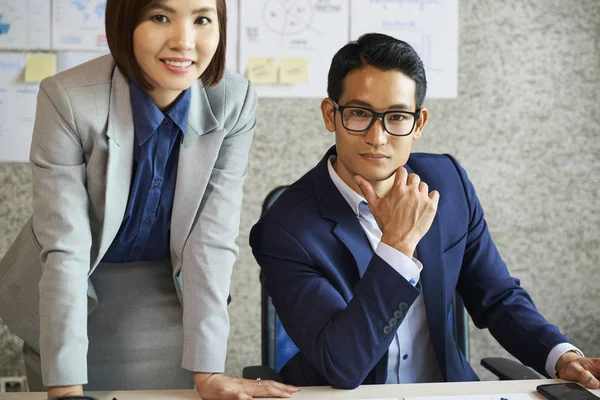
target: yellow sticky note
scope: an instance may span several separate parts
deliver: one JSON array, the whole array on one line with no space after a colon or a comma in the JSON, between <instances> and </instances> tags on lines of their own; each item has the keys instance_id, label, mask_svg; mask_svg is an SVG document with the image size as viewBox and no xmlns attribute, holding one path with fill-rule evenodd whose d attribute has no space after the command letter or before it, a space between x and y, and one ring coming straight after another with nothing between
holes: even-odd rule
<instances>
[{"instance_id":1,"label":"yellow sticky note","mask_svg":"<svg viewBox=\"0 0 600 400\"><path fill-rule=\"evenodd\" d=\"M280 64L280 83L287 84L309 83L308 64L308 58L282 58Z\"/></svg>"},{"instance_id":2,"label":"yellow sticky note","mask_svg":"<svg viewBox=\"0 0 600 400\"><path fill-rule=\"evenodd\" d=\"M273 84L277 83L277 67L275 58L271 57L251 57L249 60L247 72L247 76L249 80L256 84Z\"/></svg>"},{"instance_id":3,"label":"yellow sticky note","mask_svg":"<svg viewBox=\"0 0 600 400\"><path fill-rule=\"evenodd\" d=\"M38 82L47 77L56 74L56 58L55 54L28 54L26 58L25 82Z\"/></svg>"}]
</instances>

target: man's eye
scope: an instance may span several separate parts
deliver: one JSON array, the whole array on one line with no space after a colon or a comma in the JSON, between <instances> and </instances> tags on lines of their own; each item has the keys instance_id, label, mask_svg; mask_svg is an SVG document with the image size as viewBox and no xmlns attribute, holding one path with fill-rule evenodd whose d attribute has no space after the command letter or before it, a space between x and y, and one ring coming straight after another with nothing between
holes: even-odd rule
<instances>
[{"instance_id":1,"label":"man's eye","mask_svg":"<svg viewBox=\"0 0 600 400\"><path fill-rule=\"evenodd\" d=\"M163 23L168 22L168 20L166 16L164 15L162 15L158 14L160 15L155 15L151 17L151 21L152 20L156 22Z\"/></svg>"},{"instance_id":2,"label":"man's eye","mask_svg":"<svg viewBox=\"0 0 600 400\"><path fill-rule=\"evenodd\" d=\"M395 121L401 121L405 119L405 116L401 114L393 114L390 116L390 120Z\"/></svg>"},{"instance_id":3,"label":"man's eye","mask_svg":"<svg viewBox=\"0 0 600 400\"><path fill-rule=\"evenodd\" d=\"M212 21L210 18L204 17L200 17L196 20L196 24L203 25L207 25L213 22Z\"/></svg>"},{"instance_id":4,"label":"man's eye","mask_svg":"<svg viewBox=\"0 0 600 400\"><path fill-rule=\"evenodd\" d=\"M351 113L352 116L361 117L365 116L365 112L362 110L352 110Z\"/></svg>"}]
</instances>

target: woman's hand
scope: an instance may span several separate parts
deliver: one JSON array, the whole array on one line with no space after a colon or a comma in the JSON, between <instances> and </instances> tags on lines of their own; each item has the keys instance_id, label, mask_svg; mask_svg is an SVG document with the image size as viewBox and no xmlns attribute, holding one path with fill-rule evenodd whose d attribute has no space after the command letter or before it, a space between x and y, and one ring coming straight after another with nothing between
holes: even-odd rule
<instances>
[{"instance_id":1,"label":"woman's hand","mask_svg":"<svg viewBox=\"0 0 600 400\"><path fill-rule=\"evenodd\" d=\"M83 396L83 392L82 385L75 385L71 386L64 386L48 387L48 398L50 399L55 398L59 398L69 396Z\"/></svg>"},{"instance_id":2,"label":"woman's hand","mask_svg":"<svg viewBox=\"0 0 600 400\"><path fill-rule=\"evenodd\" d=\"M256 380L251 380L226 376L222 374L198 373L194 373L194 381L199 395L205 400L251 400L255 397L275 397L288 398L300 389L296 387L269 380L259 382Z\"/></svg>"}]
</instances>

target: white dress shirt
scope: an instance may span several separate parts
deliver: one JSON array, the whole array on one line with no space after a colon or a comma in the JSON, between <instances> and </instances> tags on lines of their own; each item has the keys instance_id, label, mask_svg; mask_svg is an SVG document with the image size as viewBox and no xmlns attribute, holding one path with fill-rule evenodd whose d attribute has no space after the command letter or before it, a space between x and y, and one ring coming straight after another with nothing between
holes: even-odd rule
<instances>
[{"instance_id":1,"label":"white dress shirt","mask_svg":"<svg viewBox=\"0 0 600 400\"><path fill-rule=\"evenodd\" d=\"M439 382L443 380L430 338L430 332L428 327L423 293L421 292L407 313L389 347L387 384L400 383L416 383ZM334 184L351 207L358 219L375 253L414 286L419 282L422 265L415 257L411 258L381 241L382 233L373 215L369 210L367 201L344 182L337 174L333 167L336 157L331 155L328 165L329 174ZM582 354L580 350L568 343L561 343L554 347L548 355L545 368L549 376L554 377L556 364L561 355L572 350Z\"/></svg>"}]
</instances>

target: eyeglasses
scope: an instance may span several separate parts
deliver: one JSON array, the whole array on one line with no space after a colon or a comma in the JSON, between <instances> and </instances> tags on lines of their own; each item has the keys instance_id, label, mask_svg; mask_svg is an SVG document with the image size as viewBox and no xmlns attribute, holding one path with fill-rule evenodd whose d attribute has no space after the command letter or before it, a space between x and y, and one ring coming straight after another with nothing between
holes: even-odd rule
<instances>
[{"instance_id":1,"label":"eyeglasses","mask_svg":"<svg viewBox=\"0 0 600 400\"><path fill-rule=\"evenodd\" d=\"M333 105L341 114L342 125L347 130L353 132L365 132L369 130L377 118L381 119L386 132L393 136L407 136L411 134L416 124L416 122L420 117L420 109L415 112L403 111L398 111L392 110L379 113L368 108L355 106L340 106L334 100Z\"/></svg>"}]
</instances>

